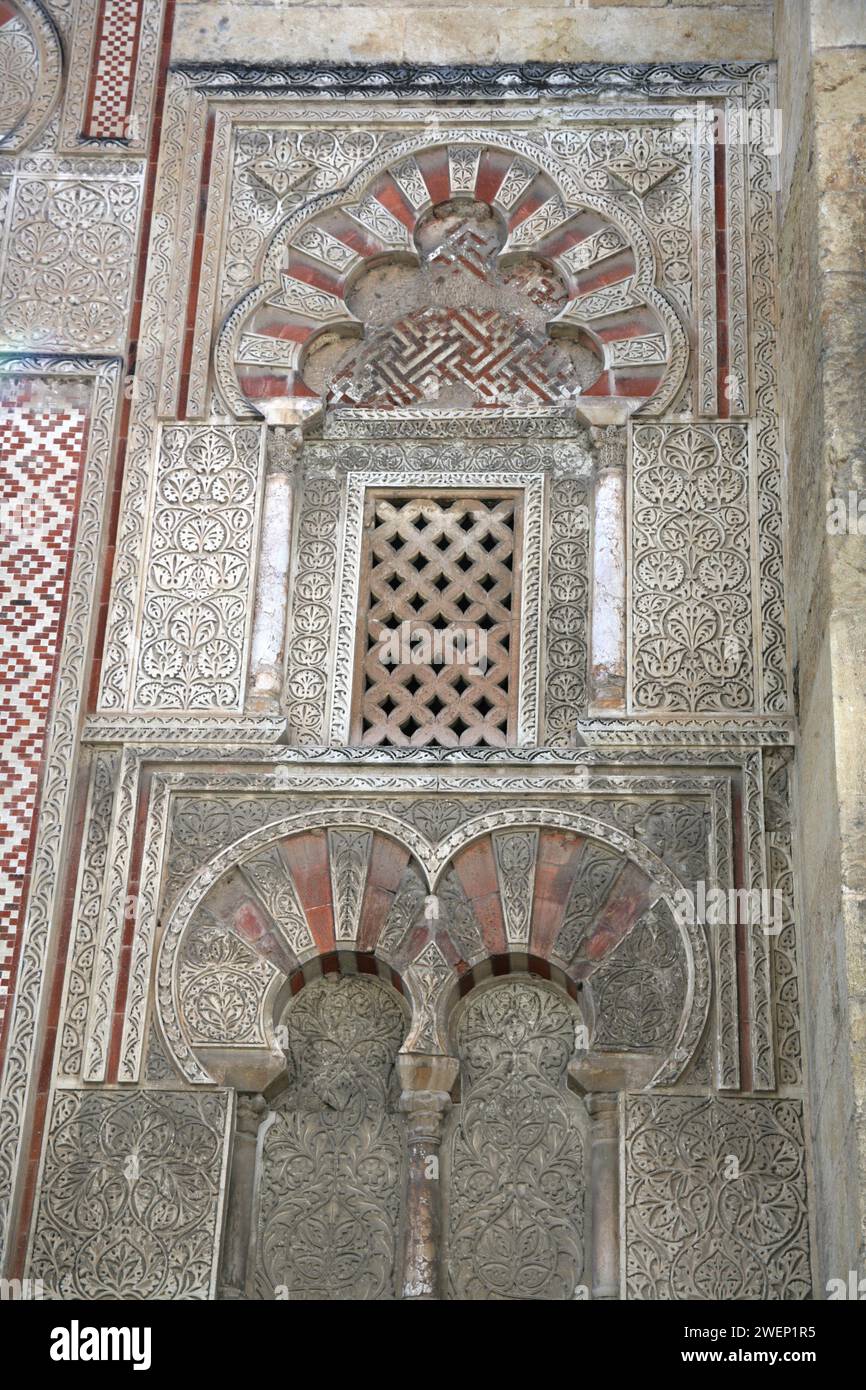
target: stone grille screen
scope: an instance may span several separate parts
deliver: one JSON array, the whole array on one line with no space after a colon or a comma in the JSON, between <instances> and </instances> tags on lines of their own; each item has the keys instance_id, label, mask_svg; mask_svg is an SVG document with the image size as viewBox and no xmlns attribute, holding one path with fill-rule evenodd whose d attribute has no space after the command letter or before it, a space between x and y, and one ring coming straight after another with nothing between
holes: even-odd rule
<instances>
[{"instance_id":1,"label":"stone grille screen","mask_svg":"<svg viewBox=\"0 0 866 1390\"><path fill-rule=\"evenodd\" d=\"M423 494L411 492L371 493L366 504L362 566L353 741L374 745L502 746L514 741L518 647L521 502L520 493L472 495L448 492Z\"/></svg>"}]
</instances>

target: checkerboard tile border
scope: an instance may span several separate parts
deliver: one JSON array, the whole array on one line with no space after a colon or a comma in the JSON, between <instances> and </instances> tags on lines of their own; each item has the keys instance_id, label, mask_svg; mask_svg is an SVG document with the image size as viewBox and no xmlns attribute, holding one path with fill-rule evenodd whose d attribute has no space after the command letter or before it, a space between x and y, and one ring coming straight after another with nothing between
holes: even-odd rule
<instances>
[{"instance_id":1,"label":"checkerboard tile border","mask_svg":"<svg viewBox=\"0 0 866 1390\"><path fill-rule=\"evenodd\" d=\"M91 77L83 134L90 138L122 139L129 135L128 125L133 99L136 63L144 0L101 0L98 16Z\"/></svg>"},{"instance_id":2,"label":"checkerboard tile border","mask_svg":"<svg viewBox=\"0 0 866 1390\"><path fill-rule=\"evenodd\" d=\"M13 991L18 927L27 891L31 840L41 777L43 752L60 644L81 474L86 453L87 415L81 408L40 408L38 402L25 399L0 404L0 698L0 991L0 1038Z\"/></svg>"}]
</instances>

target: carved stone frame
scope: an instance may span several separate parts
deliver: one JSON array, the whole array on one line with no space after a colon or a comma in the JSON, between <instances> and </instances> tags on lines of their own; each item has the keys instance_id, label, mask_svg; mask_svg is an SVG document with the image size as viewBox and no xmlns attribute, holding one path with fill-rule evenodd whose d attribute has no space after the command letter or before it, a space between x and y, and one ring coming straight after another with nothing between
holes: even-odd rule
<instances>
[{"instance_id":1,"label":"carved stone frame","mask_svg":"<svg viewBox=\"0 0 866 1390\"><path fill-rule=\"evenodd\" d=\"M501 489L520 489L524 494L521 581L519 677L518 686L517 743L529 745L538 743L540 635L543 629L541 576L545 491L544 475L516 473L433 473L410 479L413 486L443 490L458 487L480 492ZM364 502L366 489L406 489L411 476L394 473L353 473L348 476L345 519L338 589L339 611L335 641L330 719L330 744L337 746L348 743L352 717L351 694L353 686Z\"/></svg>"}]
</instances>

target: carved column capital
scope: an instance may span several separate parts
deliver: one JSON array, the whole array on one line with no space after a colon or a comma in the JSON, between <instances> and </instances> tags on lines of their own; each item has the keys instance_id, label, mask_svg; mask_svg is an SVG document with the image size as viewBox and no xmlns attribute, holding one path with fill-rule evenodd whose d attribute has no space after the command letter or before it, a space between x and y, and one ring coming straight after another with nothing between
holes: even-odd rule
<instances>
[{"instance_id":1,"label":"carved column capital","mask_svg":"<svg viewBox=\"0 0 866 1390\"><path fill-rule=\"evenodd\" d=\"M456 1080L459 1069L459 1059L450 1056L427 1054L399 1054L396 1064L398 1077L401 1085L400 1109L409 1115L438 1117L439 1121L450 1106L450 1094Z\"/></svg>"},{"instance_id":2,"label":"carved column capital","mask_svg":"<svg viewBox=\"0 0 866 1390\"><path fill-rule=\"evenodd\" d=\"M594 426L589 430L598 454L597 470L601 471L610 469L625 470L627 456L627 429L620 425L611 424L603 427Z\"/></svg>"},{"instance_id":3,"label":"carved column capital","mask_svg":"<svg viewBox=\"0 0 866 1390\"><path fill-rule=\"evenodd\" d=\"M304 432L320 420L323 412L322 402L317 398L305 397L274 397L265 402L262 407L262 412L268 425L274 427L297 428Z\"/></svg>"},{"instance_id":4,"label":"carved column capital","mask_svg":"<svg viewBox=\"0 0 866 1390\"><path fill-rule=\"evenodd\" d=\"M400 1110L407 1114L409 1127L409 1142L425 1140L438 1145L442 1121L451 1103L450 1094L459 1070L459 1059L443 1055L401 1054L397 1060L397 1070L402 1089L399 1105Z\"/></svg>"},{"instance_id":5,"label":"carved column capital","mask_svg":"<svg viewBox=\"0 0 866 1390\"><path fill-rule=\"evenodd\" d=\"M261 1123L268 1110L267 1104L263 1096L257 1093L239 1093L237 1097L236 1114L236 1132L240 1134L256 1136Z\"/></svg>"},{"instance_id":6,"label":"carved column capital","mask_svg":"<svg viewBox=\"0 0 866 1390\"><path fill-rule=\"evenodd\" d=\"M408 1117L408 1142L419 1142L425 1140L438 1145L442 1121L451 1103L450 1095L446 1092L436 1091L404 1091L400 1096L399 1107Z\"/></svg>"},{"instance_id":7,"label":"carved column capital","mask_svg":"<svg viewBox=\"0 0 866 1390\"><path fill-rule=\"evenodd\" d=\"M588 1114L599 1127L609 1130L615 1138L618 1123L619 1101L619 1092L589 1092L585 1098L585 1103Z\"/></svg>"},{"instance_id":8,"label":"carved column capital","mask_svg":"<svg viewBox=\"0 0 866 1390\"><path fill-rule=\"evenodd\" d=\"M294 474L304 442L303 431L299 426L276 425L268 427L266 443L266 473L270 475L276 473Z\"/></svg>"}]
</instances>

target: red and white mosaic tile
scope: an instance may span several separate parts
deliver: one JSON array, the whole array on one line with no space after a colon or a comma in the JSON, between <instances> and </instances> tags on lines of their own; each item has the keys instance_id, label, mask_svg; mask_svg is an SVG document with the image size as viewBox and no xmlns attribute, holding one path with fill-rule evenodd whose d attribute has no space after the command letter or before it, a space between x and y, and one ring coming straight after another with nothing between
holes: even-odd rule
<instances>
[{"instance_id":1,"label":"red and white mosaic tile","mask_svg":"<svg viewBox=\"0 0 866 1390\"><path fill-rule=\"evenodd\" d=\"M61 633L74 532L78 485L85 456L87 417L82 408L40 408L36 401L0 404L0 1041L3 1035L6 1009L12 994L16 937L26 896L31 836L41 776L44 744Z\"/></svg>"},{"instance_id":2,"label":"red and white mosaic tile","mask_svg":"<svg viewBox=\"0 0 866 1390\"><path fill-rule=\"evenodd\" d=\"M123 138L129 134L127 126L132 100L141 13L143 0L102 0L98 24L90 102L85 131L90 137Z\"/></svg>"}]
</instances>

